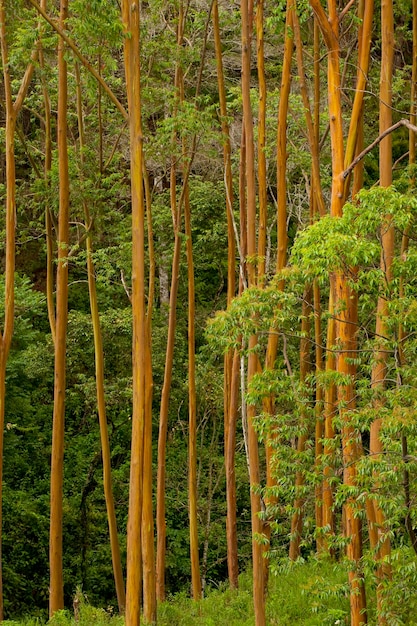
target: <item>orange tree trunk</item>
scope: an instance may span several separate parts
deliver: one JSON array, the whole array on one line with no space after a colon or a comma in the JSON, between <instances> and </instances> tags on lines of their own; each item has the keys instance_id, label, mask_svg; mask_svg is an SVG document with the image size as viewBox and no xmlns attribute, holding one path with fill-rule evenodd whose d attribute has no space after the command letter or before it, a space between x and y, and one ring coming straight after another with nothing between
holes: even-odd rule
<instances>
[{"instance_id":1,"label":"orange tree trunk","mask_svg":"<svg viewBox=\"0 0 417 626\"><path fill-rule=\"evenodd\" d=\"M165 601L165 567L166 545L166 521L165 517L166 511L165 491L166 483L166 453L169 405L174 359L175 335L177 311L177 298L179 281L181 250L181 215L184 198L183 193L177 203L176 190L177 181L176 174L176 159L173 155L171 164L170 177L170 200L174 231L174 248L171 273L171 284L169 300L168 329L163 383L160 406L158 446L157 484L156 523L157 538L156 559L156 594L158 602ZM182 3L180 3L177 30L177 46L181 45L183 39L184 19ZM174 81L174 88L178 93L181 77L181 67L177 62ZM175 132L172 139L174 145L178 139ZM172 115L176 116L176 105Z\"/></svg>"},{"instance_id":2,"label":"orange tree trunk","mask_svg":"<svg viewBox=\"0 0 417 626\"><path fill-rule=\"evenodd\" d=\"M190 551L192 586L192 595L194 600L201 600L201 580L199 562L199 554L197 496L197 416L195 370L195 298L194 275L190 204L187 190L185 197L184 211L185 215L185 232L187 239L188 295L188 371L189 403L189 429L188 462L189 504L190 544Z\"/></svg>"},{"instance_id":3,"label":"orange tree trunk","mask_svg":"<svg viewBox=\"0 0 417 626\"><path fill-rule=\"evenodd\" d=\"M140 622L141 566L142 551L141 536L143 493L143 477L145 402L146 332L145 305L145 216L143 190L143 164L140 85L139 30L139 4L130 0L122 0L122 18L126 34L124 44L125 70L129 112L131 192L132 212L132 291L133 337L132 355L133 367L133 405L128 527L127 532L127 574L126 597L126 626L138 626Z\"/></svg>"},{"instance_id":4,"label":"orange tree trunk","mask_svg":"<svg viewBox=\"0 0 417 626\"><path fill-rule=\"evenodd\" d=\"M247 270L249 287L256 285L256 273L255 256L257 251L256 246L256 201L253 120L250 98L250 49L251 45L250 28L251 16L249 12L248 0L241 1L242 53L242 85L243 117L246 151L246 195L247 217ZM253 589L255 620L256 626L264 626L265 622L264 576L263 565L263 548L258 539L263 531L263 524L259 516L261 509L260 495L255 490L260 482L260 467L259 460L258 439L254 423L256 411L255 406L249 405L247 413L248 419L248 444L249 462L252 535L253 575ZM257 341L256 336L252 336L249 341L248 374L249 383L258 368L257 356L254 351Z\"/></svg>"},{"instance_id":5,"label":"orange tree trunk","mask_svg":"<svg viewBox=\"0 0 417 626\"><path fill-rule=\"evenodd\" d=\"M226 481L227 514L226 519L227 554L229 584L235 589L238 585L238 553L236 507L235 452L237 412L239 358L237 353L229 350L224 358L224 446ZM235 263L236 247L233 220L233 185L231 161L231 151L229 127L227 120L227 110L222 55L219 19L218 1L214 0L212 11L214 38L216 56L217 76L221 122L223 138L223 149L225 177L227 230L228 236L227 303L229 306L235 294L236 287L235 272Z\"/></svg>"},{"instance_id":6,"label":"orange tree trunk","mask_svg":"<svg viewBox=\"0 0 417 626\"><path fill-rule=\"evenodd\" d=\"M149 624L156 623L156 575L154 537L153 486L152 455L152 409L153 387L152 356L152 317L155 283L155 261L152 222L150 185L145 163L143 163L143 174L145 193L148 248L149 261L148 304L146 314L146 344L145 367L145 415L144 438L144 463L142 524L143 564L143 595L144 603L143 610L145 622Z\"/></svg>"},{"instance_id":7,"label":"orange tree trunk","mask_svg":"<svg viewBox=\"0 0 417 626\"><path fill-rule=\"evenodd\" d=\"M2 516L3 458L6 384L5 386L7 359L14 327L14 279L15 257L15 220L16 202L15 198L16 190L15 159L14 144L16 115L13 104L8 59L8 54L6 38L6 27L5 2L0 1L0 35L6 110L6 133L5 137L6 173L6 278L5 299L5 318L3 324L3 331L0 338L0 621L3 621L4 613L3 588L3 572L1 542Z\"/></svg>"},{"instance_id":8,"label":"orange tree trunk","mask_svg":"<svg viewBox=\"0 0 417 626\"><path fill-rule=\"evenodd\" d=\"M49 610L50 616L64 607L63 586L62 537L63 493L64 432L65 404L66 356L66 341L68 310L68 263L67 259L69 235L69 184L67 138L67 65L65 57L66 51L64 42L60 37L58 47L58 120L57 124L59 168L59 207L58 230L58 264L56 284L56 324L54 390L54 404L52 442L51 475L50 555L50 599ZM68 14L68 0L61 0L60 9L60 26L63 30Z\"/></svg>"},{"instance_id":9,"label":"orange tree trunk","mask_svg":"<svg viewBox=\"0 0 417 626\"><path fill-rule=\"evenodd\" d=\"M102 335L99 315L93 255L92 232L91 234L92 222L87 201L83 200L85 223L87 234L86 242L88 282L91 316L92 320L94 343L97 407L100 431L103 469L103 482L108 521L113 570L119 612L124 614L125 604L125 592L116 518L111 475L111 457L106 412L104 382L104 359ZM84 167L84 155L85 141L80 72L78 63L76 66L77 94L77 108L81 165Z\"/></svg>"},{"instance_id":10,"label":"orange tree trunk","mask_svg":"<svg viewBox=\"0 0 417 626\"><path fill-rule=\"evenodd\" d=\"M381 47L380 104L379 129L380 135L392 125L392 83L394 52L394 31L393 8L392 0L383 0L381 4ZM391 569L388 561L391 550L389 537L387 536L388 524L384 513L376 500L372 500L371 512L370 523L376 526L377 532L370 535L372 542L372 548L376 550L378 562L377 575L378 580L377 593L378 613L382 612L383 592L383 581L391 576ZM394 252L394 228L388 224L391 217L387 216L387 224L382 235L381 269L384 273L387 285L392 279L392 264ZM380 143L379 151L380 159L380 186L385 187L392 185L392 137L390 133ZM371 380L371 385L374 390L381 391L385 388L387 353L376 346L375 363L372 369ZM382 422L380 418L376 418L371 426L370 443L370 454L375 461L383 451L383 447L380 437ZM376 319L376 337L387 337L386 319L388 312L386 298L380 297L378 301ZM375 401L375 409L383 400L378 397ZM385 619L380 615L381 624L386 623ZM378 477L376 472L375 479L377 484ZM377 538L377 544L374 543Z\"/></svg>"},{"instance_id":11,"label":"orange tree trunk","mask_svg":"<svg viewBox=\"0 0 417 626\"><path fill-rule=\"evenodd\" d=\"M328 100L332 157L332 180L331 215L336 219L342 215L344 198L344 181L342 176L344 169L344 151L341 94L339 32L339 20L336 1L328 0L328 17L319 1L310 0L310 4L315 14L328 50ZM359 573L362 553L361 530L359 520L354 514L353 503L348 499L345 508L345 530L348 541L348 555L352 562L349 573L350 593L351 624L357 626L362 623L366 623L366 603L362 577ZM347 357L349 347L353 340L351 335L355 316L353 300L350 296L347 276L343 274L331 274L330 281L334 311L338 318L336 326L336 337L339 348L336 360L336 372L353 376ZM356 468L355 464L358 459L360 448L352 442L352 433L348 423L348 413L343 407L341 411L342 423L342 445L344 468L344 481L347 486L355 486ZM350 406L354 393L353 383L348 385L341 385L338 390L338 400L342 406Z\"/></svg>"},{"instance_id":12,"label":"orange tree trunk","mask_svg":"<svg viewBox=\"0 0 417 626\"><path fill-rule=\"evenodd\" d=\"M276 272L283 271L287 261L287 247L288 243L287 228L287 188L286 181L287 159L287 122L289 97L291 82L291 69L293 50L293 18L292 1L287 2L284 51L279 107L278 112L277 137L277 232L278 246L276 264ZM276 496L271 493L276 482L272 469L272 462L274 431L267 434L266 447L266 478L267 490L265 501L267 508L272 509L276 502ZM265 368L273 369L276 361L278 346L278 336L275 332L269 334L265 364ZM272 416L274 401L273 396L264 401L264 411ZM270 525L266 524L264 531L269 544L271 532ZM265 583L268 575L268 560L264 558L264 569ZM280 280L279 288L284 289L284 282Z\"/></svg>"},{"instance_id":13,"label":"orange tree trunk","mask_svg":"<svg viewBox=\"0 0 417 626\"><path fill-rule=\"evenodd\" d=\"M312 291L311 287L307 287L303 297L300 349L300 379L302 384L305 385L307 376L311 370L311 363L310 354L311 350L310 327L310 320ZM289 552L289 558L296 561L300 555L300 546L302 533L304 498L298 494L305 483L305 475L302 469L296 471L294 511L291 522L291 536ZM297 452L301 458L309 435L308 419L305 413L305 409L301 409L300 420L300 433L297 443ZM308 397L304 397L304 403L308 401Z\"/></svg>"},{"instance_id":14,"label":"orange tree trunk","mask_svg":"<svg viewBox=\"0 0 417 626\"><path fill-rule=\"evenodd\" d=\"M257 66L259 96L258 103L258 151L257 155L258 163L258 196L259 214L258 237L258 258L257 267L259 284L262 285L265 279L266 243L267 213L267 183L266 160L266 107L267 93L265 71L264 46L264 0L257 0L256 13Z\"/></svg>"}]
</instances>

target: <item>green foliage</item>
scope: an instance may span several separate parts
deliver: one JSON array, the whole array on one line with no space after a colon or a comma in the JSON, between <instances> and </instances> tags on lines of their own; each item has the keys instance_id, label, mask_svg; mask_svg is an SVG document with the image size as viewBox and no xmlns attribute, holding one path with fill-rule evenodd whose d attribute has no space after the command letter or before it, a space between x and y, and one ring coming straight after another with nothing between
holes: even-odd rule
<instances>
[{"instance_id":1,"label":"green foliage","mask_svg":"<svg viewBox=\"0 0 417 626\"><path fill-rule=\"evenodd\" d=\"M287 180L288 225L291 256L288 269L262 289L248 289L209 324L206 338L203 333L206 317L223 305L226 297L227 251L223 166L214 48L210 28L199 95L195 98L208 10L204 3L188 3L183 46L177 44L178 17L176 4L158 0L141 3L141 47L144 150L150 179L157 280L153 322L153 438L156 443L166 341L167 312L161 287L169 279L174 244L169 190L170 166L175 163L179 198L185 166L182 143L198 142L189 178L196 289L200 548L208 598L196 605L184 598L189 586L187 483L187 390L186 265L183 234L174 371L169 415L167 472L168 591L181 593L175 602L160 607L160 623L243 624L253 622L249 577L242 577L240 592L214 590L226 576L224 515L222 352L237 348L245 365L250 337L257 334L256 352L262 364L271 332L277 335L279 351L274 368L255 375L244 399L258 409L255 423L260 441L272 432L277 503L273 511L272 567L277 571L268 607L270 624L332 624L346 619L345 567L324 563L278 567L290 539L289 519L298 510L295 499L304 501L302 554L308 556L315 540L312 490L329 462L337 509L350 498L357 500L356 514L362 516L365 499L372 495L390 518L390 537L396 547L387 613L390 623L413 623L416 569L408 549L403 520L407 513L417 526L416 510L407 508L402 486L408 473L412 495L417 489L416 377L417 335L415 219L417 200L408 190L415 171L398 169L394 174L396 189L369 189L345 206L342 219L324 217L310 227L310 157L298 80L293 72L288 123ZM92 235L105 358L105 386L115 494L123 558L125 550L132 394L131 364L132 314L127 292L131 291L131 244L128 128L86 69L80 67L85 143L81 161L75 94L75 58L69 51L68 151L71 183L70 274L64 502L65 554L65 603L70 606L79 583L93 604L107 609L93 609L81 596L80 623L121 623L107 608L115 605L106 522L95 397L93 340L87 289L85 238L87 227ZM12 88L16 94L39 33L45 60L43 69L38 61L25 105L17 120L19 133L15 143L17 182L17 255L15 332L8 365L4 468L4 569L6 615L46 615L48 587L48 501L52 411L53 349L46 312L44 214L47 207L57 219L59 177L56 141L57 82L56 35L23 1L6 2ZM341 373L312 371L300 381L300 324L306 283L318 279L322 289L322 308L327 309L329 275L343 271L359 301L358 353L351 357L357 366L355 411L340 402L334 425L339 433L326 443L333 453L314 462L315 386L345 388L353 379ZM67 32L124 104L123 29L117 2L72 0ZM281 1L265 8L267 99L268 256L275 255L276 139L285 9ZM234 181L237 188L242 105L239 7L219 3ZM368 450L370 424L380 416L386 454L377 459L362 458L357 467L357 486L345 488L339 430L347 425ZM395 109L409 110L408 85L411 57L410 0L403 0L395 5L397 57L394 87ZM243 567L250 559L249 492L242 430L239 425L236 461L239 555ZM350 86L356 78L356 51L351 39L356 19L349 10L341 39L342 57L344 114L350 109ZM395 229L397 249L404 233L410 236L409 252L394 259L392 280L388 286L381 263L381 234L387 227L387 214ZM320 108L320 165L325 200L331 188L330 142L326 138L329 115ZM376 347L387 352L387 385L383 391L370 387L370 374L377 357ZM52 169L45 175L45 119L43 87L47 88L52 116ZM365 145L377 136L376 100L366 97ZM379 296L387 301L387 338L375 337L375 310ZM312 32L309 5L303 1L298 7L308 59ZM377 150L366 157L365 179L371 186L378 178ZM4 245L4 150L0 150L1 250ZM393 135L394 159L402 157L409 147L405 129ZM379 79L378 62L370 67L367 90L376 94ZM180 104L173 78L179 66L184 73L184 100ZM367 554L363 564L370 584L374 584L373 554ZM260 91L252 80L251 101L256 122ZM341 555L347 541L336 533L332 546ZM74 623L69 612L56 614L54 624ZM374 61L381 52L377 31L372 42ZM262 407L272 394L274 398L273 418ZM4 147L3 106L0 102L0 144ZM323 348L329 315L321 313ZM4 313L4 286L0 283L0 320ZM88 205L92 223L84 225L84 204ZM306 80L312 80L313 63L306 63ZM307 314L312 329L318 313ZM302 452L296 450L300 437L306 441ZM315 346L310 332L310 361ZM304 479L295 489L295 473ZM48 9L56 19L57 4ZM398 337L399 321L406 335ZM348 306L343 302L336 316Z\"/></svg>"}]
</instances>

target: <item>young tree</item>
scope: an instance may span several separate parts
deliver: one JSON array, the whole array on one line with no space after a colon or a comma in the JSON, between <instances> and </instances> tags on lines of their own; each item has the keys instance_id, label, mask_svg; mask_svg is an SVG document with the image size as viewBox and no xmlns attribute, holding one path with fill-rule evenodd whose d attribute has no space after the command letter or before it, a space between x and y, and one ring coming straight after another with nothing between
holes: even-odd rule
<instances>
[{"instance_id":1,"label":"young tree","mask_svg":"<svg viewBox=\"0 0 417 626\"><path fill-rule=\"evenodd\" d=\"M238 588L238 552L236 506L235 453L236 439L236 429L238 406L239 381L238 377L239 369L239 356L237 351L229 350L224 358L224 449L226 480L227 517L226 521L227 555L229 581L232 588ZM229 126L228 122L220 30L218 1L214 0L212 9L214 37L216 56L217 78L223 142L226 200L226 211L228 240L227 273L227 303L229 307L236 292L235 266L236 244L235 240L233 206L233 181L231 159L231 147Z\"/></svg>"},{"instance_id":2,"label":"young tree","mask_svg":"<svg viewBox=\"0 0 417 626\"><path fill-rule=\"evenodd\" d=\"M143 166L140 76L140 11L138 3L128 0L122 0L122 19L125 30L124 49L124 57L129 119L132 220L132 290L133 336L132 358L133 362L133 404L131 458L129 496L129 510L127 539L126 626L136 626L140 625L140 602L142 575L142 530L144 437L146 398L146 362L150 355L146 347L145 270L145 213L143 189Z\"/></svg>"},{"instance_id":3,"label":"young tree","mask_svg":"<svg viewBox=\"0 0 417 626\"><path fill-rule=\"evenodd\" d=\"M6 366L13 334L14 320L14 288L15 254L16 204L15 134L17 115L21 109L31 81L34 69L35 54L33 54L22 81L16 97L13 101L12 84L12 78L10 74L7 34L6 1L0 0L0 41L4 88L6 121L5 136L6 175L5 240L5 294L3 330L0 334L0 534L2 527L2 494L3 472L3 441L5 410L6 380ZM1 535L0 538L0 622L4 616L1 546Z\"/></svg>"},{"instance_id":4,"label":"young tree","mask_svg":"<svg viewBox=\"0 0 417 626\"><path fill-rule=\"evenodd\" d=\"M106 412L104 376L104 358L103 343L97 297L95 270L93 258L92 230L93 224L87 200L83 198L83 205L85 221L88 283L91 315L93 328L94 342L97 407L99 420L102 456L104 492L106 503L114 577L119 609L120 614L124 612L125 604L125 592L116 518L111 472L111 456ZM81 80L79 65L76 63L77 95L77 109L79 136L80 159L81 167L85 168L84 161L85 139Z\"/></svg>"},{"instance_id":5,"label":"young tree","mask_svg":"<svg viewBox=\"0 0 417 626\"><path fill-rule=\"evenodd\" d=\"M256 285L256 196L253 118L250 97L251 30L252 16L252 7L248 0L241 1L242 64L242 83L243 123L245 142L245 166L247 219L246 223L247 233L247 265L248 287ZM265 600L263 554L263 548L259 540L263 532L263 523L260 516L261 510L261 499L257 489L260 483L260 468L258 442L254 421L256 414L256 407L250 404L247 408L248 426L248 458L251 493L252 550L253 568L253 587L255 618L256 625L261 626L265 625ZM257 339L254 334L249 341L248 371L247 375L249 383L258 369L258 359L255 349Z\"/></svg>"},{"instance_id":6,"label":"young tree","mask_svg":"<svg viewBox=\"0 0 417 626\"><path fill-rule=\"evenodd\" d=\"M50 551L50 596L49 613L51 618L57 610L64 608L63 584L63 493L65 406L66 372L66 344L68 313L68 255L69 233L69 181L67 131L67 110L68 106L66 49L65 42L59 37L58 48L58 120L57 124L59 169L59 206L58 229L58 265L56 283L56 327L55 344L54 407L52 438L51 483ZM61 0L59 26L64 31L68 13L68 0Z\"/></svg>"},{"instance_id":7,"label":"young tree","mask_svg":"<svg viewBox=\"0 0 417 626\"><path fill-rule=\"evenodd\" d=\"M381 136L392 125L392 84L394 53L394 29L393 6L392 0L384 0L381 4L381 44L382 56L381 60L379 130ZM384 580L391 575L389 560L391 548L388 533L388 524L383 510L374 498L368 508L370 526L376 528L376 532L370 532L371 546L376 552L378 563L377 572L378 580L377 595L381 624L385 624L386 620L382 616L384 588ZM387 214L386 223L382 228L381 237L382 241L381 262L381 268L387 286L393 280L392 267L394 255L394 229L390 222L390 216ZM375 406L377 407L384 401L380 394L386 387L387 364L387 354L382 345L376 349L375 362L372 370L371 383L372 388L376 391ZM390 133L380 141L379 148L379 154L380 186L389 187L392 183L392 137ZM388 337L386 320L388 313L386 295L379 297L376 315L376 336L383 339ZM370 455L376 460L383 451L383 447L380 436L382 422L381 418L376 418L371 426L370 437Z\"/></svg>"}]
</instances>

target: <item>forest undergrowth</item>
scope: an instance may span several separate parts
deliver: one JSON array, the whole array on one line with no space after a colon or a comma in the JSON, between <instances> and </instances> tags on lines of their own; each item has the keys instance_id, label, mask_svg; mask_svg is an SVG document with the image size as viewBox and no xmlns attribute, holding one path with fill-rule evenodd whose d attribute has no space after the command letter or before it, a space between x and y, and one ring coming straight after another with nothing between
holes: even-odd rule
<instances>
[{"instance_id":1,"label":"forest undergrowth","mask_svg":"<svg viewBox=\"0 0 417 626\"><path fill-rule=\"evenodd\" d=\"M343 563L313 558L293 563L285 559L276 568L270 579L266 607L267 625L272 626L328 626L349 624L349 592L346 580L346 567ZM239 590L232 590L225 585L210 589L200 602L192 601L184 592L174 595L158 606L158 626L253 626L254 620L251 571L239 576ZM42 617L27 617L20 620L5 620L4 626L101 626L125 626L124 618L115 613L115 607L97 608L91 606L87 597L79 588L74 597L75 611L61 610L47 623ZM395 589L389 599L392 610L392 624L413 626L417 624L417 594L410 588L410 597L407 603L396 603ZM398 559L411 563L410 553L405 550L398 550ZM374 607L369 606L368 625L376 624ZM407 584L404 579L397 584Z\"/></svg>"}]
</instances>

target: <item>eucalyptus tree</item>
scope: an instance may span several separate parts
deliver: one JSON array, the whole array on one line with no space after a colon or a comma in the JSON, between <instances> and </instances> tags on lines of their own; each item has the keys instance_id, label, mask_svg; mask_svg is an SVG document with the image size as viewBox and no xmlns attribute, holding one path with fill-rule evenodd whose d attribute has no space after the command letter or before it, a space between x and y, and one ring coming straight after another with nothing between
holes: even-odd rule
<instances>
[{"instance_id":1,"label":"eucalyptus tree","mask_svg":"<svg viewBox=\"0 0 417 626\"><path fill-rule=\"evenodd\" d=\"M359 121L362 115L363 85L366 80L369 63L370 35L372 24L373 8L370 3L366 3L364 19L364 28L359 31L361 56L359 60L361 72L358 77L348 135L345 149L344 145L341 90L339 15L336 4L330 1L327 15L319 3L311 0L310 4L315 14L328 50L328 106L330 121L330 131L332 150L332 182L330 215L335 218L341 218L348 187L345 185L344 170L354 157L358 136ZM339 346L337 352L336 361L328 364L346 377L347 383L338 386L337 396L340 407L339 411L344 423L342 427L342 446L345 484L353 487L356 483L356 464L360 455L360 444L353 429L349 424L349 411L355 407L355 394L354 383L356 371L353 356L356 350L356 331L357 319L356 298L349 285L348 276L342 272L330 275L331 308L338 318L334 335L329 343L331 345L338 339ZM347 551L348 558L353 562L349 576L351 591L350 595L352 624L359 624L366 621L366 602L363 578L358 574L357 569L362 556L361 523L359 516L355 512L354 501L348 499L345 505L346 525L346 533L349 540Z\"/></svg>"},{"instance_id":2,"label":"eucalyptus tree","mask_svg":"<svg viewBox=\"0 0 417 626\"><path fill-rule=\"evenodd\" d=\"M16 202L15 134L17 117L23 105L33 75L36 52L32 54L32 58L29 63L16 96L13 96L12 83L9 61L8 28L9 20L7 14L11 9L4 0L0 4L0 37L1 55L4 89L5 115L5 143L4 148L6 164L5 249L5 295L3 329L0 335L0 535L2 526L3 443L5 411L6 381L6 366L13 334L14 320L14 289L15 255ZM2 621L4 612L3 599L1 547L1 535L0 538L0 621Z\"/></svg>"},{"instance_id":3,"label":"eucalyptus tree","mask_svg":"<svg viewBox=\"0 0 417 626\"><path fill-rule=\"evenodd\" d=\"M63 581L63 485L64 459L65 403L66 359L66 344L68 313L68 255L69 233L69 178L67 132L67 118L68 100L66 46L61 37L58 43L58 105L57 138L59 161L59 205L58 228L58 263L56 283L57 290L56 299L56 320L55 341L54 406L52 440L51 475L50 559L50 594L49 613L51 617L57 611L64 608ZM68 0L61 0L59 26L64 31L68 15Z\"/></svg>"},{"instance_id":4,"label":"eucalyptus tree","mask_svg":"<svg viewBox=\"0 0 417 626\"><path fill-rule=\"evenodd\" d=\"M87 199L83 198L83 205L85 222L88 284L91 315L93 328L94 342L97 409L99 420L103 469L103 479L108 521L112 560L119 611L123 614L125 606L125 592L119 541L117 531L117 525L111 473L111 455L106 412L105 393L104 360L103 341L99 313L97 294L92 235L93 222ZM75 68L77 84L77 111L79 135L80 161L83 177L85 165L84 161L85 139L84 117L81 79L79 66L77 63Z\"/></svg>"},{"instance_id":5,"label":"eucalyptus tree","mask_svg":"<svg viewBox=\"0 0 417 626\"><path fill-rule=\"evenodd\" d=\"M224 359L224 456L225 460L227 515L226 520L227 551L228 573L231 587L238 587L238 549L236 507L235 449L236 445L236 427L238 407L239 381L239 355L237 350L229 350ZM227 108L225 82L222 52L218 1L214 0L212 9L213 23L213 34L215 47L218 89L222 131L223 135L223 151L225 178L227 231L228 235L227 280L227 305L230 306L236 290L236 278L235 257L236 253L235 226L233 211L233 179L231 157L232 155L229 124L227 118Z\"/></svg>"},{"instance_id":6,"label":"eucalyptus tree","mask_svg":"<svg viewBox=\"0 0 417 626\"><path fill-rule=\"evenodd\" d=\"M142 550L141 536L143 497L143 475L149 469L143 467L145 408L146 404L145 371L148 354L146 347L145 271L145 212L143 188L143 171L144 167L142 141L141 98L140 83L141 69L139 53L140 49L140 10L137 3L124 0L122 4L122 18L125 31L124 48L124 58L129 120L132 221L132 290L133 336L132 358L133 364L133 401L132 432L127 543L126 626L135 626L140 624L140 610Z\"/></svg>"},{"instance_id":7,"label":"eucalyptus tree","mask_svg":"<svg viewBox=\"0 0 417 626\"><path fill-rule=\"evenodd\" d=\"M394 25L393 4L392 0L384 0L381 4L381 55L380 90L379 130L380 136L392 126L392 89L394 54ZM376 551L378 584L377 591L378 609L381 616L384 596L384 579L391 577L391 568L389 562L391 547L388 532L388 523L384 512L379 505L376 499L372 499L368 505L371 546ZM390 217L387 213L386 222L381 231L382 248L381 253L381 267L384 277L384 282L388 287L393 277L392 267L395 248L395 235L394 228L390 223ZM381 349L376 348L375 361L372 371L371 380L371 386L376 391L375 398L376 408L384 401L380 394L386 386L387 370L387 354L382 345ZM392 136L390 133L380 141L379 148L379 163L380 183L381 187L389 187L392 183ZM387 324L386 320L388 313L387 300L384 294L378 300L375 335L383 340L387 338ZM376 460L383 450L380 434L382 421L378 416L371 425L370 434L370 455ZM388 623L382 616L379 623Z\"/></svg>"},{"instance_id":8,"label":"eucalyptus tree","mask_svg":"<svg viewBox=\"0 0 417 626\"><path fill-rule=\"evenodd\" d=\"M277 209L276 213L277 237L276 273L280 274L287 264L288 247L287 210L287 195L288 191L287 178L287 127L292 77L291 71L294 48L293 23L293 6L290 0L286 7L284 38L284 48L279 106L278 107L276 144L277 154L276 167L277 189ZM277 502L277 498L273 491L278 481L273 470L274 443L277 434L272 426L266 437L266 491L265 500L267 508L268 522L265 526L265 535L269 542L271 537L271 524L274 519L274 508ZM265 359L265 370L274 370L278 352L278 334L272 331L268 337L268 341ZM268 415L274 416L274 397L270 395L263 402L263 408ZM265 558L265 579L268 574L268 560ZM284 290L284 281L280 279L278 286L280 290Z\"/></svg>"},{"instance_id":9,"label":"eucalyptus tree","mask_svg":"<svg viewBox=\"0 0 417 626\"><path fill-rule=\"evenodd\" d=\"M246 226L247 248L246 262L247 276L247 283L250 288L256 284L256 256L257 252L256 237L256 223L257 219L254 138L252 105L250 99L251 45L251 28L253 17L253 8L251 3L246 0L241 1L241 35L242 57L242 100L243 118L242 125L245 143L245 187L243 191L246 195L240 200L246 204ZM265 624L265 600L263 554L263 547L259 540L263 532L263 522L260 516L261 510L261 499L257 488L260 483L260 466L258 440L254 422L256 414L256 408L250 403L247 408L248 448L248 460L251 494L252 554L254 607L255 611L255 621L258 626ZM249 383L258 370L258 357L255 350L257 339L256 335L252 335L249 340L249 349L247 379Z\"/></svg>"},{"instance_id":10,"label":"eucalyptus tree","mask_svg":"<svg viewBox=\"0 0 417 626\"><path fill-rule=\"evenodd\" d=\"M184 195L178 202L176 193L177 179L177 171L175 154L171 156L170 177L170 200L172 219L174 231L174 249L172 263L171 283L169 299L168 329L164 373L164 378L160 403L158 446L157 487L156 521L157 537L156 568L156 590L158 602L165 600L166 512L165 490L166 486L166 453L169 406L174 358L175 335L177 318L177 301L181 252L181 229ZM177 45L180 46L184 35L184 10L181 2L176 35ZM180 86L181 67L177 61L174 79L174 86L177 100ZM172 140L174 147L177 140L177 134L173 133ZM176 116L176 108L172 115Z\"/></svg>"}]
</instances>

